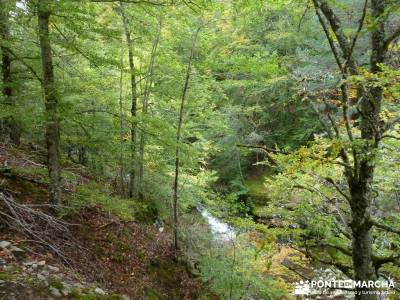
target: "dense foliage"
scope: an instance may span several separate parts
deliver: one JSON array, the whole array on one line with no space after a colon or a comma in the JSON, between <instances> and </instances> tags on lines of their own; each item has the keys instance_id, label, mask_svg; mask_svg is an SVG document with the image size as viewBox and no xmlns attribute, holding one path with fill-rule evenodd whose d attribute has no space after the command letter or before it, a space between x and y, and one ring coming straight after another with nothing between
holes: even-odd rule
<instances>
[{"instance_id":1,"label":"dense foliage","mask_svg":"<svg viewBox=\"0 0 400 300\"><path fill-rule=\"evenodd\" d=\"M332 0L294 1L287 0L221 1L101 1L0 0L2 74L0 103L1 137L5 143L47 148L50 200L55 205L74 203L61 188L68 175L64 167L70 162L85 166L98 181L91 189L98 190L104 181L111 185L112 194L99 201L104 204L109 199L123 203L119 211L132 209L126 201L140 201L147 212L140 220L150 223L161 220L174 232L175 253L185 258L214 294L224 299L243 299L247 297L278 299L292 292L292 282L309 277L301 271L333 267L344 278L364 280L393 277L400 280L399 158L400 34L400 6L398 1L380 0L362 1ZM222 246L209 235L196 209L200 204L236 228L237 238ZM89 201L92 192L82 187L74 197L81 202ZM376 299L369 295L359 295L357 299Z\"/></svg>"}]
</instances>

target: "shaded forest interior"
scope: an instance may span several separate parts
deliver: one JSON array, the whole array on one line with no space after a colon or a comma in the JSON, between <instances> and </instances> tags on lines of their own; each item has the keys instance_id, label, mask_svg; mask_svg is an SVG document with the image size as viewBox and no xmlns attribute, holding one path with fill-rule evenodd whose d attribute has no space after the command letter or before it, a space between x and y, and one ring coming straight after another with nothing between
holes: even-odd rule
<instances>
[{"instance_id":1,"label":"shaded forest interior","mask_svg":"<svg viewBox=\"0 0 400 300\"><path fill-rule=\"evenodd\" d=\"M0 0L0 53L1 57L0 104L0 299L310 299L399 299L400 286L383 287L371 283L400 281L400 2L393 0L253 0L249 1L161 0ZM336 281L352 280L361 284L344 288L310 288L309 283L317 280Z\"/></svg>"}]
</instances>

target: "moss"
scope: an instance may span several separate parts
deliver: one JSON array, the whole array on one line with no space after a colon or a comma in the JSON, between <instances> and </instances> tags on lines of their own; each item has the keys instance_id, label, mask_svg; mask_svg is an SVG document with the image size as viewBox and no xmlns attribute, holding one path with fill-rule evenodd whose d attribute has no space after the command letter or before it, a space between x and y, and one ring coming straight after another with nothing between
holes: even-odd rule
<instances>
[{"instance_id":1,"label":"moss","mask_svg":"<svg viewBox=\"0 0 400 300\"><path fill-rule=\"evenodd\" d=\"M62 290L64 288L64 284L61 280L53 278L49 281L49 285L59 290Z\"/></svg>"},{"instance_id":2,"label":"moss","mask_svg":"<svg viewBox=\"0 0 400 300\"><path fill-rule=\"evenodd\" d=\"M155 289L151 288L148 288L146 291L146 299L149 300L155 300L164 299L164 298L161 293L160 293Z\"/></svg>"},{"instance_id":3,"label":"moss","mask_svg":"<svg viewBox=\"0 0 400 300\"><path fill-rule=\"evenodd\" d=\"M14 275L4 272L0 272L0 280L7 281L12 281L15 277Z\"/></svg>"}]
</instances>

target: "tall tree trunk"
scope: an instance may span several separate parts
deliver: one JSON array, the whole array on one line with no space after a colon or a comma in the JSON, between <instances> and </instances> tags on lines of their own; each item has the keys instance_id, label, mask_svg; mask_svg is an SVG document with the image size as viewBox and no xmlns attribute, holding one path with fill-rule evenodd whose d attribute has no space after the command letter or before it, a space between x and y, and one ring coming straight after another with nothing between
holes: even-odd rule
<instances>
[{"instance_id":1,"label":"tall tree trunk","mask_svg":"<svg viewBox=\"0 0 400 300\"><path fill-rule=\"evenodd\" d=\"M120 65L119 92L119 105L120 137L120 147L119 151L120 169L120 187L121 197L125 197L126 196L125 187L125 173L124 154L123 156L124 148L124 134L123 113L123 54L121 50Z\"/></svg>"},{"instance_id":2,"label":"tall tree trunk","mask_svg":"<svg viewBox=\"0 0 400 300\"><path fill-rule=\"evenodd\" d=\"M375 87L370 87L367 93L363 93L364 98L361 103L361 136L365 143L364 148L364 153L371 153L360 157L360 161L358 171L358 180L350 184L351 200L352 218L351 227L353 235L352 247L353 251L353 264L356 280L366 281L371 280L377 280L377 275L373 266L372 255L371 220L370 207L371 209L372 188L375 166L375 150L380 140L380 124L379 115L381 110L383 95L383 89L379 86ZM381 72L380 64L385 61L386 51L384 44L385 36L385 25L382 17L385 11L385 7L384 0L372 0L371 3L372 16L377 23L371 34L372 50L370 60L370 71L375 74ZM358 295L355 299L376 299L376 295Z\"/></svg>"},{"instance_id":3,"label":"tall tree trunk","mask_svg":"<svg viewBox=\"0 0 400 300\"><path fill-rule=\"evenodd\" d=\"M372 255L371 218L370 208L371 209L372 188L375 166L375 149L378 145L380 140L380 124L379 115L381 110L383 95L383 89L380 87L369 87L367 93L363 93L364 98L361 103L361 136L365 143L363 150L366 155L359 155L360 160L356 175L357 180L350 180L350 185L352 218L351 227L353 238L352 244L353 254L353 264L355 276L355 280L367 281L377 279L377 275L373 266ZM384 46L385 34L385 26L382 17L385 11L385 7L384 0L372 0L371 3L372 16L377 23L371 34L372 50L370 60L370 71L375 74L381 72L380 64L385 61L386 50ZM376 299L376 295L357 295L355 299Z\"/></svg>"},{"instance_id":4,"label":"tall tree trunk","mask_svg":"<svg viewBox=\"0 0 400 300\"><path fill-rule=\"evenodd\" d=\"M161 33L161 25L162 27L161 19L159 19L158 30L155 37L153 44L147 73L145 83L142 100L142 116L146 117L148 110L148 101L150 96L151 88L153 81L153 75L158 45ZM140 200L144 200L144 169L145 161L144 161L146 133L144 130L141 130L140 138L139 153L139 162L138 185L138 196Z\"/></svg>"},{"instance_id":5,"label":"tall tree trunk","mask_svg":"<svg viewBox=\"0 0 400 300\"><path fill-rule=\"evenodd\" d=\"M10 5L15 5L14 1L0 0L0 31L1 41L2 63L3 86L2 90L5 100L5 104L11 107L11 109L15 108L16 104L15 97L15 90L13 86L12 73L11 71L12 67L12 60L10 54L8 50L10 39L9 14L12 6ZM8 131L11 142L17 145L21 144L20 143L20 128L19 124L15 118L13 114L5 120L5 124L4 124Z\"/></svg>"},{"instance_id":6,"label":"tall tree trunk","mask_svg":"<svg viewBox=\"0 0 400 300\"><path fill-rule=\"evenodd\" d=\"M38 0L37 8L40 45L43 77L43 87L46 115L46 135L47 157L47 164L50 180L49 187L50 203L57 205L61 203L61 176L60 157L59 142L60 138L59 119L58 105L59 99L55 83L52 58L52 53L49 32L49 20L51 13L51 1L47 0Z\"/></svg>"},{"instance_id":7,"label":"tall tree trunk","mask_svg":"<svg viewBox=\"0 0 400 300\"><path fill-rule=\"evenodd\" d=\"M178 120L176 136L175 162L175 171L173 187L173 226L174 248L175 255L176 257L179 248L178 241L178 202L179 182L180 160L180 153L181 131L183 122L185 103L187 96L192 66L193 57L199 31L201 30L199 26L194 34L194 35L190 52L182 93Z\"/></svg>"},{"instance_id":8,"label":"tall tree trunk","mask_svg":"<svg viewBox=\"0 0 400 300\"><path fill-rule=\"evenodd\" d=\"M352 233L352 255L354 274L354 280L364 282L373 281L377 279L373 258L373 243L371 235L372 222L371 217L372 186L374 177L375 163L375 154L384 131L379 116L381 110L383 98L383 88L375 85L370 86L366 85L357 88L357 96L360 101L361 121L360 125L362 145L359 149L353 148L354 167L351 171L346 170L345 174L347 178L350 193L351 221L350 226ZM351 75L358 75L357 65L352 52L355 45L356 37L350 45L349 40L345 35L340 22L326 0L313 0L315 5L317 14L326 34L333 53L344 76L346 76L346 65ZM385 62L388 46L396 36L397 32L391 37L387 38L385 34L385 20L384 15L387 8L385 0L371 0L370 4L371 13L374 23L371 33L371 45L372 51L370 57L370 72L376 74L382 71L380 65ZM319 11L320 9L323 13L339 43L341 51L346 63L341 63L337 53ZM364 293L369 289L361 287L357 289L356 299L377 299L376 295ZM343 99L347 102L348 98L346 89L342 90ZM365 2L363 17L367 10L367 2ZM352 135L347 128L350 141L352 141ZM360 23L359 33L364 23Z\"/></svg>"},{"instance_id":9,"label":"tall tree trunk","mask_svg":"<svg viewBox=\"0 0 400 300\"><path fill-rule=\"evenodd\" d=\"M137 162L137 152L136 148L137 140L136 142L137 132L136 118L137 114L137 85L136 80L134 60L133 45L133 41L131 36L131 32L129 28L129 24L128 19L125 12L123 3L120 3L121 12L128 51L128 56L130 76L131 98L131 158L130 171L129 194L130 198L136 198L137 196L136 178Z\"/></svg>"}]
</instances>

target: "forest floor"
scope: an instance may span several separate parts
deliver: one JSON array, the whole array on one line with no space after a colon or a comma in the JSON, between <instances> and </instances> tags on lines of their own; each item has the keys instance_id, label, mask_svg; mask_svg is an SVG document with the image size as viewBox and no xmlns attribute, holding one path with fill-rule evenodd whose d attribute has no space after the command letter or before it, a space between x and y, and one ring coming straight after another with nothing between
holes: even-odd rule
<instances>
[{"instance_id":1,"label":"forest floor","mask_svg":"<svg viewBox=\"0 0 400 300\"><path fill-rule=\"evenodd\" d=\"M192 275L185 262L175 262L171 247L171 238L168 231L161 232L151 224L142 224L136 216L144 213L140 205L93 190L105 183L95 183L90 174L81 166L70 163L64 165L64 195L67 206L54 213L47 205L47 186L43 152L32 145L25 145L25 147L13 148L6 146L0 146L0 190L3 212L7 212L8 205L5 199L12 199L21 211L18 215L25 227L12 218L2 215L0 219L0 299L47 299L51 298L78 299L197 299L198 295L204 288L200 281ZM66 222L65 232L59 230L60 224L53 226L51 221L40 223L36 212L44 213L56 221Z\"/></svg>"}]
</instances>

